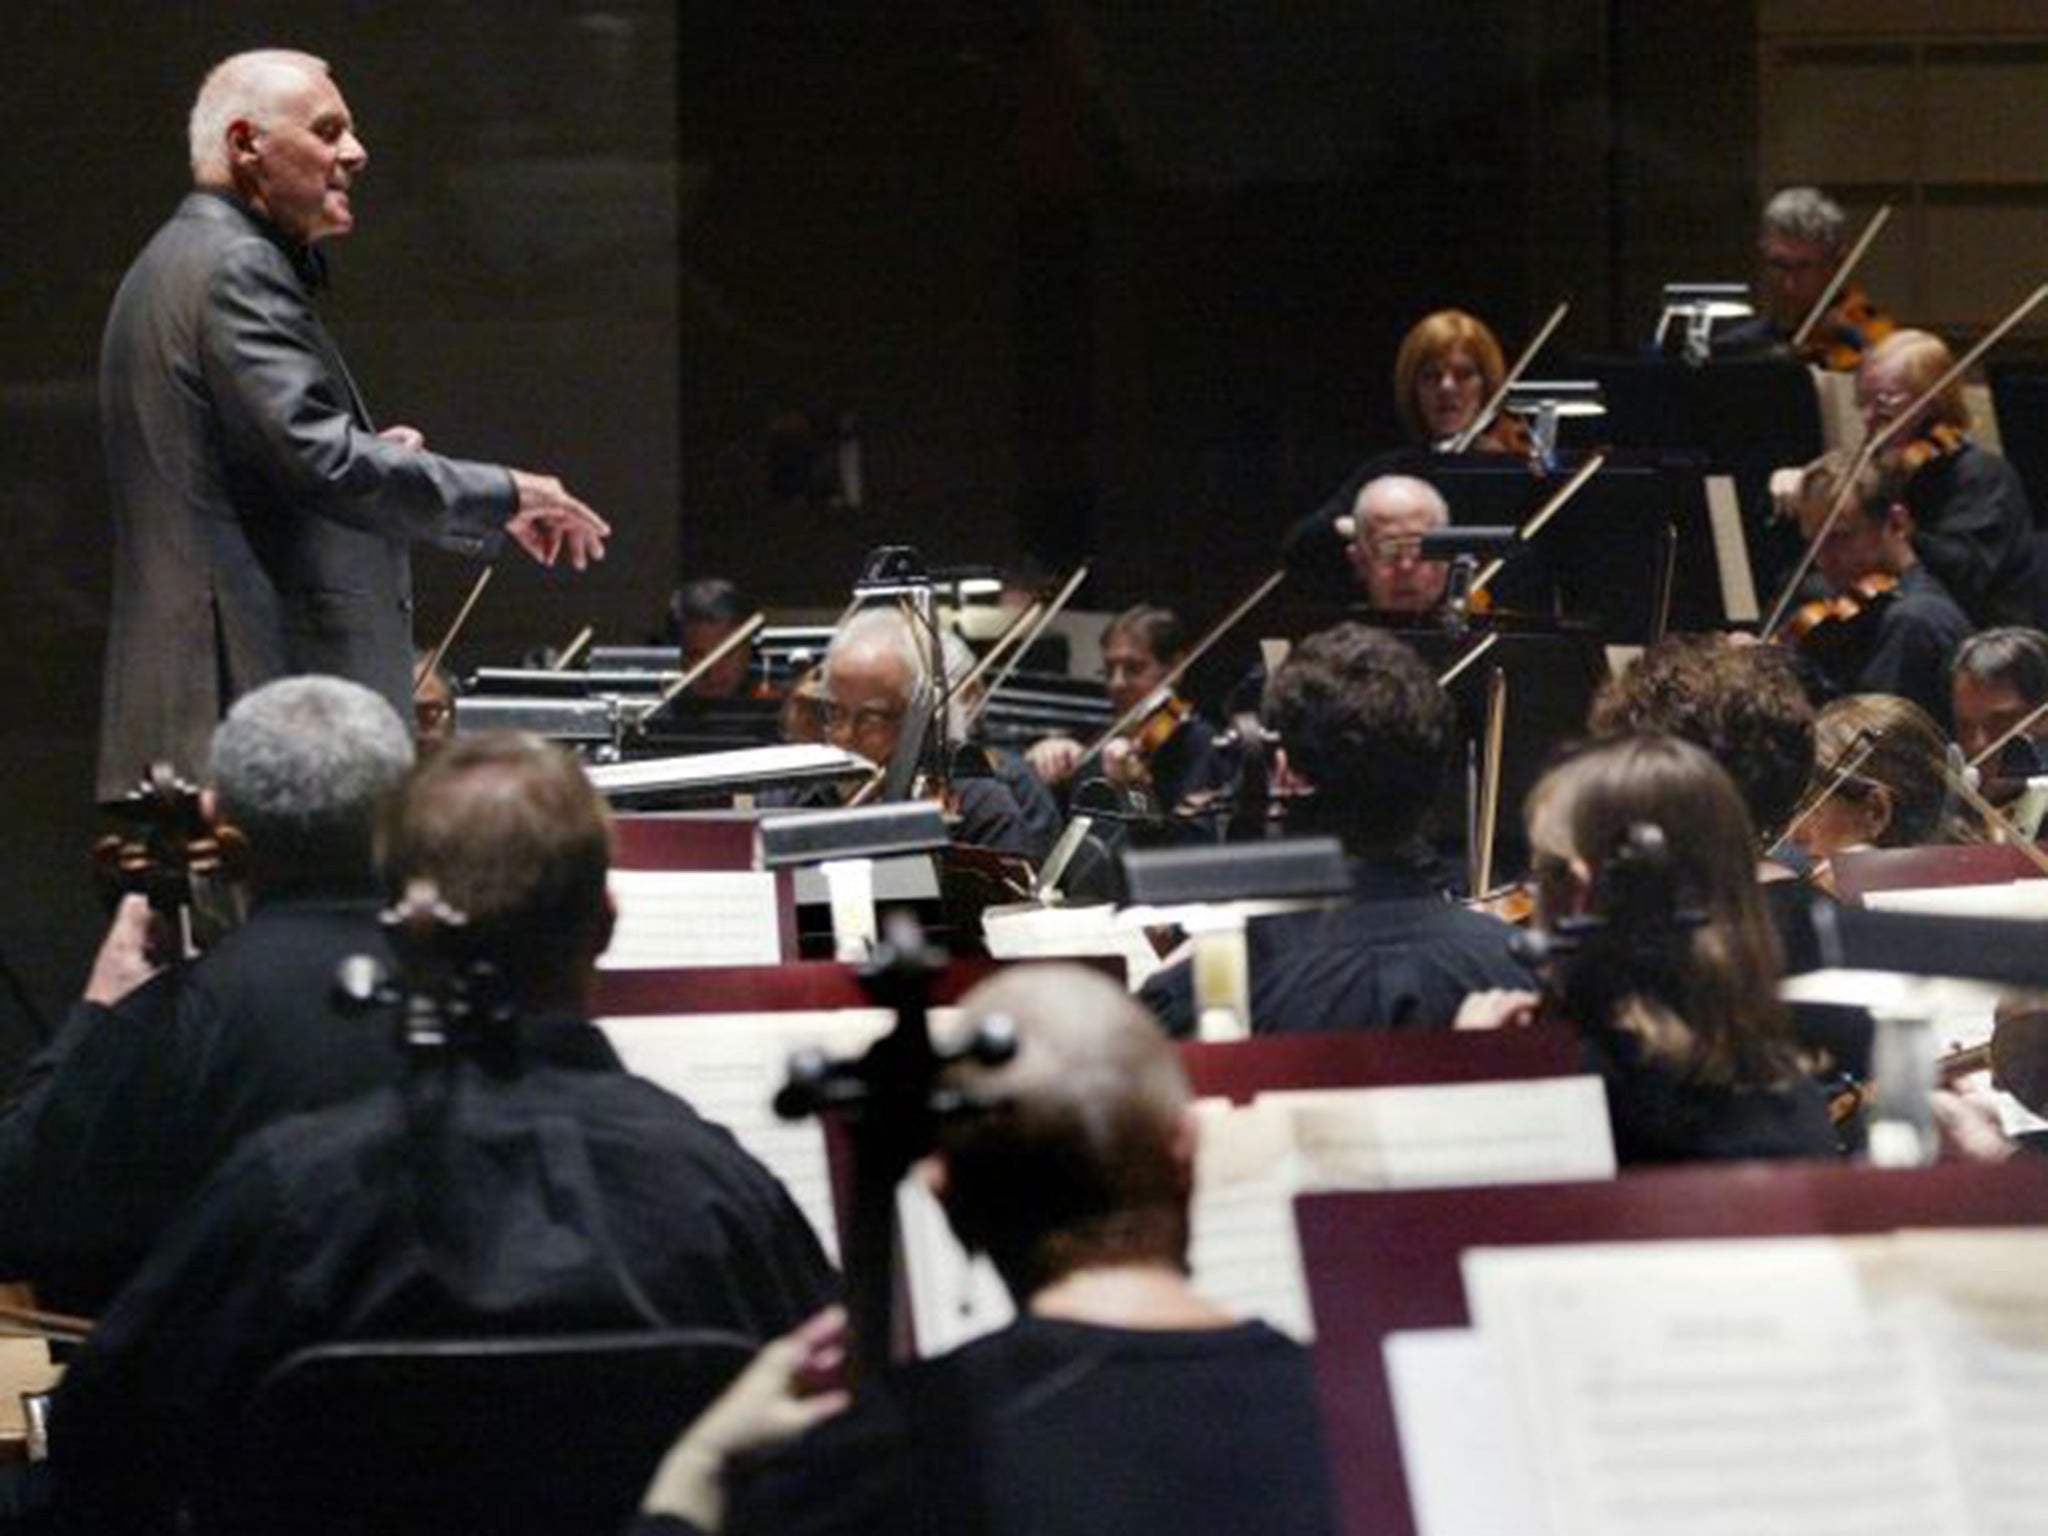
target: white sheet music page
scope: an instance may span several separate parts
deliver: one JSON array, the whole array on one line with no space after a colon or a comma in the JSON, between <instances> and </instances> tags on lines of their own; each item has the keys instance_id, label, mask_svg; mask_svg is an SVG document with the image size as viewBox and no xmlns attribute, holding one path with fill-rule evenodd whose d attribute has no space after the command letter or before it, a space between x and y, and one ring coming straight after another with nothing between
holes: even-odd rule
<instances>
[{"instance_id":1,"label":"white sheet music page","mask_svg":"<svg viewBox=\"0 0 2048 1536\"><path fill-rule=\"evenodd\" d=\"M1255 1317L1303 1342L1314 1336L1292 1205L1301 1178L1294 1153L1292 1117L1285 1107L1258 1102L1237 1107L1224 1100L1205 1100L1197 1105L1198 1132L1190 1266L1194 1288L1219 1308L1240 1316Z\"/></svg>"},{"instance_id":2,"label":"white sheet music page","mask_svg":"<svg viewBox=\"0 0 2048 1536\"><path fill-rule=\"evenodd\" d=\"M1261 1095L1261 1102L1284 1106L1293 1117L1295 1142L1309 1190L1427 1187L1610 1178L1617 1169L1601 1079L1589 1075L1515 1081L1393 1086L1368 1089L1290 1091Z\"/></svg>"},{"instance_id":3,"label":"white sheet music page","mask_svg":"<svg viewBox=\"0 0 2048 1536\"><path fill-rule=\"evenodd\" d=\"M782 958L773 872L613 869L608 884L619 915L611 943L599 961L600 968L620 970L778 964Z\"/></svg>"},{"instance_id":4,"label":"white sheet music page","mask_svg":"<svg viewBox=\"0 0 2048 1536\"><path fill-rule=\"evenodd\" d=\"M1958 1536L1972 1529L1930 1362L1914 1343L1916 1300L1872 1294L1860 1279L1855 1251L1885 1240L1785 1238L1472 1250L1462 1262L1474 1322L1499 1351L1513 1413L1527 1438L1550 1529L1581 1536Z\"/></svg>"},{"instance_id":5,"label":"white sheet music page","mask_svg":"<svg viewBox=\"0 0 2048 1536\"><path fill-rule=\"evenodd\" d=\"M991 1263L982 1254L969 1255L954 1235L938 1202L915 1170L899 1185L897 1206L900 1248L904 1261L914 1340L920 1357L940 1354L1007 1325L1015 1317L1013 1302Z\"/></svg>"},{"instance_id":6,"label":"white sheet music page","mask_svg":"<svg viewBox=\"0 0 2048 1536\"><path fill-rule=\"evenodd\" d=\"M1383 1356L1395 1415L1405 1483L1419 1536L1548 1536L1525 1442L1512 1415L1496 1350L1475 1330L1445 1328L1391 1333L1383 1343Z\"/></svg>"},{"instance_id":7,"label":"white sheet music page","mask_svg":"<svg viewBox=\"0 0 2048 1536\"><path fill-rule=\"evenodd\" d=\"M2037 1536L2048 1510L2048 1231L2010 1230L1903 1232L1894 1241L1902 1285L1931 1294L1926 1316L1926 1354L1938 1379L1976 1529L1985 1536Z\"/></svg>"},{"instance_id":8,"label":"white sheet music page","mask_svg":"<svg viewBox=\"0 0 2048 1536\"><path fill-rule=\"evenodd\" d=\"M816 1046L837 1057L855 1054L893 1025L894 1013L877 1008L823 1012L637 1017L599 1021L628 1070L687 1100L705 1118L724 1126L784 1183L836 1261L838 1244L823 1131L818 1120L782 1121L774 1112L772 1099L784 1082L791 1051Z\"/></svg>"}]
</instances>

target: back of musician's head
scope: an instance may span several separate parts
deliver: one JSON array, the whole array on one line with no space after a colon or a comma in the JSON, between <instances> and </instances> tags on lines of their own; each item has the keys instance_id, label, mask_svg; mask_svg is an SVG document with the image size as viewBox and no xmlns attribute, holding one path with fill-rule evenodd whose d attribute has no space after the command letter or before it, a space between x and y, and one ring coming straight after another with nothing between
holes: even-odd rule
<instances>
[{"instance_id":1,"label":"back of musician's head","mask_svg":"<svg viewBox=\"0 0 2048 1536\"><path fill-rule=\"evenodd\" d=\"M1174 1048L1154 1019L1120 985L1073 964L1011 967L974 989L961 1003L962 1026L1007 1018L1019 1041L1014 1058L996 1067L962 1062L946 1069L946 1082L985 1109L941 1128L942 1193L949 1219L965 1245L987 1253L1020 1302L1077 1268L1131 1263L1185 1265L1192 1166L1188 1087Z\"/></svg>"},{"instance_id":2,"label":"back of musician's head","mask_svg":"<svg viewBox=\"0 0 2048 1536\"><path fill-rule=\"evenodd\" d=\"M1950 827L1949 740L1922 707L1904 698L1883 694L1854 694L1832 701L1821 710L1817 723L1817 788L1834 785L1834 798L1865 803L1881 796L1884 815L1869 839L1878 847L1910 847L1960 839L1960 829ZM1838 777L1859 755L1862 759L1849 776L1837 782Z\"/></svg>"},{"instance_id":3,"label":"back of musician's head","mask_svg":"<svg viewBox=\"0 0 2048 1536\"><path fill-rule=\"evenodd\" d=\"M1394 373L1395 404L1404 428L1415 442L1426 442L1431 434L1418 409L1418 380L1424 369L1444 359L1453 349L1465 352L1480 371L1486 395L1493 394L1506 374L1506 362L1499 342L1489 327L1466 311L1445 308L1425 316L1406 333L1397 352Z\"/></svg>"},{"instance_id":4,"label":"back of musician's head","mask_svg":"<svg viewBox=\"0 0 2048 1536\"><path fill-rule=\"evenodd\" d=\"M213 735L208 773L221 817L242 831L250 844L253 882L266 895L298 890L350 891L373 884L372 832L379 803L414 763L411 734L383 697L356 683L316 674L277 680L239 698Z\"/></svg>"},{"instance_id":5,"label":"back of musician's head","mask_svg":"<svg viewBox=\"0 0 2048 1536\"><path fill-rule=\"evenodd\" d=\"M1606 1024L1637 1034L1651 1054L1694 1080L1712 1084L1775 1085L1784 1082L1794 1067L1788 1024L1776 992L1784 958L1755 876L1757 834L1731 779L1701 748L1671 736L1631 735L1588 744L1562 759L1538 780L1524 810L1545 913L1554 915L1565 867L1578 860L1590 881L1587 898L1594 915L1612 917L1613 887L1602 876L1641 824L1660 830L1677 907L1704 913L1706 923L1691 934L1676 974L1676 996L1661 999L1626 995L1611 1020L1575 1020L1587 1028Z\"/></svg>"},{"instance_id":6,"label":"back of musician's head","mask_svg":"<svg viewBox=\"0 0 2048 1536\"><path fill-rule=\"evenodd\" d=\"M1435 800L1455 728L1454 706L1429 669L1407 645L1383 631L1350 622L1311 636L1292 651L1268 683L1260 711L1265 724L1278 733L1290 773L1305 781L1311 793L1291 805L1290 822L1296 829L1337 835L1353 855L1384 854L1411 840Z\"/></svg>"},{"instance_id":7,"label":"back of musician's head","mask_svg":"<svg viewBox=\"0 0 2048 1536\"><path fill-rule=\"evenodd\" d=\"M1791 659L1774 646L1734 646L1714 636L1687 635L1661 639L1598 691L1589 716L1589 733L1600 738L1646 733L1671 735L1704 749L1733 780L1756 827L1779 828L1792 814L1807 786L1814 764L1814 709Z\"/></svg>"},{"instance_id":8,"label":"back of musician's head","mask_svg":"<svg viewBox=\"0 0 2048 1536\"><path fill-rule=\"evenodd\" d=\"M423 763L389 804L379 827L379 860L387 888L398 896L417 880L428 880L467 920L459 946L470 956L491 961L509 979L515 996L560 995L580 987L609 933L609 818L603 803L576 760L562 748L525 734L504 732L461 737Z\"/></svg>"},{"instance_id":9,"label":"back of musician's head","mask_svg":"<svg viewBox=\"0 0 2048 1536\"><path fill-rule=\"evenodd\" d=\"M737 627L749 617L752 610L746 598L732 581L719 577L704 577L684 583L671 595L669 621L671 639L682 640L684 626L691 624L716 624Z\"/></svg>"},{"instance_id":10,"label":"back of musician's head","mask_svg":"<svg viewBox=\"0 0 2048 1536\"><path fill-rule=\"evenodd\" d=\"M1840 204L1819 189L1808 186L1782 188L1764 206L1761 223L1763 236L1821 245L1829 254L1840 254L1844 243L1846 219Z\"/></svg>"}]
</instances>

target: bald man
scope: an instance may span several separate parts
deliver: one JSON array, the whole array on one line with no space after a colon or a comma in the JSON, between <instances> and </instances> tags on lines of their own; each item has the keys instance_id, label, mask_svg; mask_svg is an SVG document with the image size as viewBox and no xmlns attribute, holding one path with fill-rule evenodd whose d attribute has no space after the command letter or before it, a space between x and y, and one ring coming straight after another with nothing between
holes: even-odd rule
<instances>
[{"instance_id":1,"label":"bald man","mask_svg":"<svg viewBox=\"0 0 2048 1536\"><path fill-rule=\"evenodd\" d=\"M601 556L609 526L552 477L430 454L414 428L377 429L312 301L325 271L318 245L354 228L353 189L369 158L349 108L323 60L298 52L265 50L231 56L206 76L189 119L193 189L131 267L113 302L100 357L100 405L114 519L113 590L100 742L98 796L117 798L160 757L198 779L212 731L235 698L277 676L320 671L366 685L410 719L412 683L410 544L419 540L488 559L509 539L544 564L565 556L578 568Z\"/></svg>"},{"instance_id":2,"label":"bald man","mask_svg":"<svg viewBox=\"0 0 2048 1536\"><path fill-rule=\"evenodd\" d=\"M1388 613L1417 613L1433 611L1442 601L1448 578L1448 566L1441 561L1422 561L1418 543L1424 534L1448 526L1450 509L1441 494L1425 480L1392 474L1368 482L1360 491L1353 509L1354 533L1344 552L1354 576L1373 611Z\"/></svg>"},{"instance_id":3,"label":"bald man","mask_svg":"<svg viewBox=\"0 0 2048 1536\"><path fill-rule=\"evenodd\" d=\"M719 1450L756 1435L687 1435L651 1487L637 1533L717 1529L735 1532L1031 1531L1044 1536L1264 1533L1309 1536L1334 1530L1312 1378L1304 1351L1262 1323L1239 1321L1196 1292L1187 1279L1196 1125L1179 1059L1147 1013L1106 977L1074 966L1027 966L1006 970L962 999L964 1024L1007 1019L1018 1036L1017 1054L1001 1066L962 1063L948 1069L949 1086L984 1111L943 1126L926 1174L961 1242L988 1255L1018 1307L1019 1320L996 1334L863 1386L850 1411L728 1480Z\"/></svg>"}]
</instances>

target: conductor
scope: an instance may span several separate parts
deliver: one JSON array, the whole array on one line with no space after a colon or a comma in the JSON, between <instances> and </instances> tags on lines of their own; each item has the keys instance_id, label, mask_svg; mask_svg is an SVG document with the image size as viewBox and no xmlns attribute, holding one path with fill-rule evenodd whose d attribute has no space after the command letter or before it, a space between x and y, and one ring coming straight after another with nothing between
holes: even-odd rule
<instances>
[{"instance_id":1,"label":"conductor","mask_svg":"<svg viewBox=\"0 0 2048 1536\"><path fill-rule=\"evenodd\" d=\"M410 544L418 540L489 559L510 539L545 565L565 555L577 569L602 556L609 525L553 477L431 454L414 428L377 429L313 303L325 269L317 243L353 228L352 188L369 157L325 61L303 53L265 49L228 57L206 76L189 120L194 188L129 269L111 308L101 355L100 404L114 520L113 601L102 708L98 795L116 797L159 756L196 777L212 731L235 697L279 675L320 671L371 686L409 719L412 674Z\"/></svg>"}]
</instances>

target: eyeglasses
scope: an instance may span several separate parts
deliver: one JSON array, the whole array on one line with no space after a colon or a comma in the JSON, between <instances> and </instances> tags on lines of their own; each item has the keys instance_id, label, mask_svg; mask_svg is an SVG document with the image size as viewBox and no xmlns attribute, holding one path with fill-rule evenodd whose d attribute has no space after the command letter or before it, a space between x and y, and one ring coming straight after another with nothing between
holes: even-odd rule
<instances>
[{"instance_id":1,"label":"eyeglasses","mask_svg":"<svg viewBox=\"0 0 2048 1536\"><path fill-rule=\"evenodd\" d=\"M1421 539L1416 536L1390 536L1365 540L1362 546L1366 558L1375 563L1388 565L1420 562L1422 554Z\"/></svg>"},{"instance_id":2,"label":"eyeglasses","mask_svg":"<svg viewBox=\"0 0 2048 1536\"><path fill-rule=\"evenodd\" d=\"M892 725L901 719L906 711L902 707L890 708L869 705L850 710L829 700L820 705L820 714L826 727L833 730L848 728L856 735L876 731Z\"/></svg>"}]
</instances>

